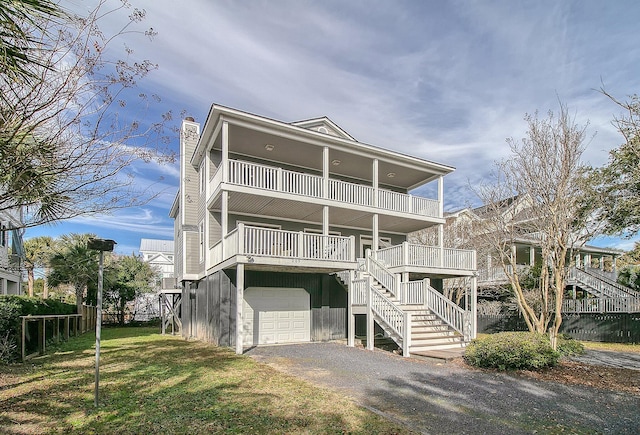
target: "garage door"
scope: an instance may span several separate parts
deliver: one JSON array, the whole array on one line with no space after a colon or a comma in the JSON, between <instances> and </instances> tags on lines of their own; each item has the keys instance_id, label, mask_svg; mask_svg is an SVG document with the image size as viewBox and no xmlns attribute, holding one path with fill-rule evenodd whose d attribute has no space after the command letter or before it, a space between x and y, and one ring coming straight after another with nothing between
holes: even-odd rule
<instances>
[{"instance_id":1,"label":"garage door","mask_svg":"<svg viewBox=\"0 0 640 435\"><path fill-rule=\"evenodd\" d=\"M243 325L244 345L249 346L259 344L291 343L310 341L310 296L303 288L272 288L250 287L244 292L243 317Z\"/></svg>"}]
</instances>

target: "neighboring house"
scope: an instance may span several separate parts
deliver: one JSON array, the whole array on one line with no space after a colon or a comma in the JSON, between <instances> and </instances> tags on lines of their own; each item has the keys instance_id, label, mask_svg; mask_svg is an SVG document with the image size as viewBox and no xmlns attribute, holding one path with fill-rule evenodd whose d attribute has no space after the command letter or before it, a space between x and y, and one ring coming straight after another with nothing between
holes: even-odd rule
<instances>
[{"instance_id":1,"label":"neighboring house","mask_svg":"<svg viewBox=\"0 0 640 435\"><path fill-rule=\"evenodd\" d=\"M156 283L156 287L154 293L142 293L136 298L134 308L135 320L145 321L155 318L161 317L164 292L168 291L175 293L176 283L174 272L174 240L148 239L142 238L140 244L139 252L143 261L147 262L159 275L159 279Z\"/></svg>"},{"instance_id":2,"label":"neighboring house","mask_svg":"<svg viewBox=\"0 0 640 435\"><path fill-rule=\"evenodd\" d=\"M151 239L141 238L140 247L139 251L143 261L148 263L161 274L162 283L160 288L174 288L175 281L174 268L174 240L169 240Z\"/></svg>"},{"instance_id":3,"label":"neighboring house","mask_svg":"<svg viewBox=\"0 0 640 435\"><path fill-rule=\"evenodd\" d=\"M244 348L261 344L321 341L347 338L347 344L354 346L356 329L366 331L368 348L374 348L374 327L396 341L406 355L442 348L461 347L475 335L475 251L443 248L443 178L454 168L359 142L326 117L287 123L214 104L203 127L188 117L181 127L180 163L181 171L179 191L169 214L175 219L175 276L183 288L181 312L182 334L233 348L240 354ZM463 307L442 296L443 278L469 277ZM407 243L407 235L426 227L438 227L439 241L432 246ZM436 184L437 198L430 199L408 193L428 183Z\"/></svg>"},{"instance_id":4,"label":"neighboring house","mask_svg":"<svg viewBox=\"0 0 640 435\"><path fill-rule=\"evenodd\" d=\"M24 252L22 236L22 230L16 228L22 227L22 208L17 208L5 211L0 211L0 294L13 294L18 295L22 293L21 284L22 280L21 275L21 267L24 256Z\"/></svg>"},{"instance_id":5,"label":"neighboring house","mask_svg":"<svg viewBox=\"0 0 640 435\"><path fill-rule=\"evenodd\" d=\"M567 263L569 270L564 308L565 312L599 312L640 311L640 293L617 283L616 258L622 255L625 251L582 244L572 247ZM503 214L512 218L516 223L523 222L523 230L517 233L508 244L516 263L516 267L523 270L536 264L541 255L540 243L542 235L535 233L526 233L526 224L528 219L526 199L514 197L504 201ZM510 284L498 256L493 252L484 250L478 253L478 287L480 295L496 294L495 290ZM481 223L485 216L485 206L472 209L465 209L447 214L447 231L453 234L467 234L462 243L452 245L469 247L477 245L473 233L482 227Z\"/></svg>"}]
</instances>

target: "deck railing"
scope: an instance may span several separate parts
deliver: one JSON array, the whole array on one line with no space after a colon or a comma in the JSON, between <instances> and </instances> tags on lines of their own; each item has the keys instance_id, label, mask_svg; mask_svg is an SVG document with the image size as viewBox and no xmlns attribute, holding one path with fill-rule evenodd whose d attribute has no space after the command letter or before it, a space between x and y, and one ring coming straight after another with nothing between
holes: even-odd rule
<instances>
[{"instance_id":1,"label":"deck railing","mask_svg":"<svg viewBox=\"0 0 640 435\"><path fill-rule=\"evenodd\" d=\"M385 263L386 267L417 266L461 270L475 270L476 266L476 262L475 251L449 248L442 248L408 243L405 242L400 245L385 248L375 251L375 258Z\"/></svg>"},{"instance_id":2,"label":"deck railing","mask_svg":"<svg viewBox=\"0 0 640 435\"><path fill-rule=\"evenodd\" d=\"M386 210L431 217L441 217L439 204L439 200L419 197L383 189L377 189L378 195L376 202L376 190L371 186L347 182L329 178L326 190L324 180L322 176L303 173L237 160L229 160L229 166L228 183L236 185L315 198L324 198L344 203L370 207L375 207ZM219 169L210 182L210 191L213 192L217 186L222 181Z\"/></svg>"},{"instance_id":3,"label":"deck railing","mask_svg":"<svg viewBox=\"0 0 640 435\"><path fill-rule=\"evenodd\" d=\"M210 256L209 268L235 255L245 255L255 257L265 256L283 258L291 258L309 260L327 260L343 262L355 262L355 239L351 237L325 235L249 226L240 223L238 227L227 234L222 241L211 247L209 252Z\"/></svg>"},{"instance_id":4,"label":"deck railing","mask_svg":"<svg viewBox=\"0 0 640 435\"><path fill-rule=\"evenodd\" d=\"M598 298L576 299L565 299L563 302L563 313L636 313L640 312L640 297L618 297L616 298Z\"/></svg>"}]
</instances>

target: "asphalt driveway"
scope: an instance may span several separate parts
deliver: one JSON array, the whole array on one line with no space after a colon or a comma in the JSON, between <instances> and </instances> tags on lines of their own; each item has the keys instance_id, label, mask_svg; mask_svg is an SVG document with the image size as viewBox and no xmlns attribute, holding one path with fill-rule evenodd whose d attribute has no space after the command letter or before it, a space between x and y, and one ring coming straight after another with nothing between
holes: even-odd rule
<instances>
[{"instance_id":1,"label":"asphalt driveway","mask_svg":"<svg viewBox=\"0 0 640 435\"><path fill-rule=\"evenodd\" d=\"M489 373L465 368L455 364L409 359L379 350L369 351L359 348L351 348L339 343L311 343L307 344L259 347L248 350L246 354L277 369L308 380L316 384L336 390L350 397L363 406L404 424L415 431L432 434L509 434L532 433L589 433L640 434L640 396L613 392L582 386L569 386L550 382L534 380L501 373Z\"/></svg>"}]
</instances>

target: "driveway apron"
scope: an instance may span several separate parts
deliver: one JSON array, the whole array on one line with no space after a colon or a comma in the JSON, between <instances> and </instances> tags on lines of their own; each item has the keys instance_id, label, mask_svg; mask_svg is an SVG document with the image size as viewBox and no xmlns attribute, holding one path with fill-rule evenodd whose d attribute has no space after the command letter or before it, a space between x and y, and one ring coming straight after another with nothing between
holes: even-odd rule
<instances>
[{"instance_id":1,"label":"driveway apron","mask_svg":"<svg viewBox=\"0 0 640 435\"><path fill-rule=\"evenodd\" d=\"M357 403L375 412L397 421L418 432L433 434L603 433L620 434L640 434L640 396L613 392L584 386L570 386L551 382L528 379L508 374L471 370L452 363L443 363L406 358L380 350L369 351L361 348L353 348L337 343L310 343L304 344L256 347L245 353L251 357L285 372L339 392L354 399Z\"/></svg>"}]
</instances>

